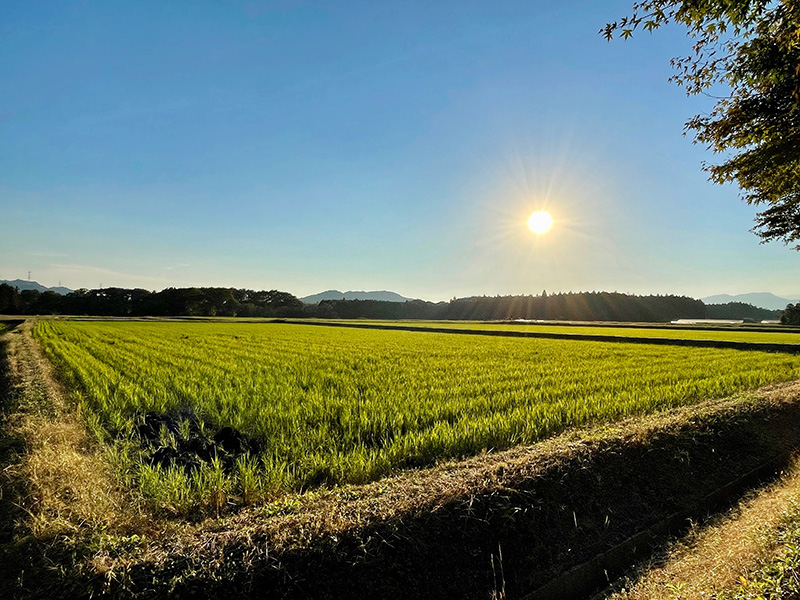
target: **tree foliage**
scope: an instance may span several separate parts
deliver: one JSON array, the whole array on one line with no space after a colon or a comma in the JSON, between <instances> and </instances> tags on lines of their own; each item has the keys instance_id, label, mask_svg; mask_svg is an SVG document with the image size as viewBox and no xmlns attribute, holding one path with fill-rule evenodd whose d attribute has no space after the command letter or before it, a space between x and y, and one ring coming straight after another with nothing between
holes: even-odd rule
<instances>
[{"instance_id":1,"label":"tree foliage","mask_svg":"<svg viewBox=\"0 0 800 600\"><path fill-rule=\"evenodd\" d=\"M652 31L670 23L684 26L694 41L689 55L671 60L677 72L671 79L685 88L687 94L707 93L721 85L726 87L728 94L719 98L710 114L695 116L686 123L686 130L694 133L695 140L724 158L717 164L704 164L711 180L717 183L736 182L741 190L743 199L750 204L767 206L757 217L753 231L765 241L780 240L788 244L800 241L800 3L796 0L646 0L634 3L631 15L605 26L600 32L608 39L629 37L638 29Z\"/></svg>"},{"instance_id":2,"label":"tree foliage","mask_svg":"<svg viewBox=\"0 0 800 600\"><path fill-rule=\"evenodd\" d=\"M138 317L143 316L284 317L304 317L334 319L360 319L500 320L530 319L663 322L679 318L717 318L752 319L775 318L780 311L770 311L739 303L706 306L702 301L683 296L665 295L638 296L614 292L577 292L530 295L465 297L437 303L420 300L397 302L373 300L324 300L316 304L306 305L290 293L277 290L262 291L228 288L167 288L159 292L126 288L80 289L63 296L51 291L41 293L35 290L19 290L6 284L0 284L0 314L17 315L51 314Z\"/></svg>"},{"instance_id":3,"label":"tree foliage","mask_svg":"<svg viewBox=\"0 0 800 600\"><path fill-rule=\"evenodd\" d=\"M450 320L499 320L532 319L662 322L680 318L706 318L706 307L702 301L680 296L640 296L611 292L568 292L538 296L530 295L500 296L480 296L454 299L448 302L431 303L417 300L403 303L368 300L327 300L306 308L306 315L326 318L417 319Z\"/></svg>"},{"instance_id":4,"label":"tree foliage","mask_svg":"<svg viewBox=\"0 0 800 600\"><path fill-rule=\"evenodd\" d=\"M167 288L159 292L153 292L141 289L109 288L87 290L81 289L62 295L49 291L42 293L35 290L19 290L6 284L0 284L0 314L57 314L111 316L208 316L295 317L303 315L303 303L290 293L276 290L265 291L225 288Z\"/></svg>"},{"instance_id":5,"label":"tree foliage","mask_svg":"<svg viewBox=\"0 0 800 600\"><path fill-rule=\"evenodd\" d=\"M781 323L791 325L800 325L800 304L796 305L792 304L788 304L781 317Z\"/></svg>"}]
</instances>

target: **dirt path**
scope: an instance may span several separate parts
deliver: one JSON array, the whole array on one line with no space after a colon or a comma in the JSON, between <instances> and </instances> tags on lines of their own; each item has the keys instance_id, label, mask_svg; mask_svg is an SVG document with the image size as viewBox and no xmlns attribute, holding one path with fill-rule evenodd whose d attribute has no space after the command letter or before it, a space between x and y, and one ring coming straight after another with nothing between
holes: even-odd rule
<instances>
[{"instance_id":1,"label":"dirt path","mask_svg":"<svg viewBox=\"0 0 800 600\"><path fill-rule=\"evenodd\" d=\"M31 384L36 378L36 372L31 364L25 364L13 348L25 337L19 333L20 321L0 321L0 327L3 331L0 337L0 598L15 598L23 594L27 587L25 573L42 571L45 563L40 546L24 524L27 514L23 507L28 492L19 475L27 446L17 427L17 415L23 395L15 373L24 374Z\"/></svg>"},{"instance_id":2,"label":"dirt path","mask_svg":"<svg viewBox=\"0 0 800 600\"><path fill-rule=\"evenodd\" d=\"M0 473L7 474L18 461L18 457L22 450L22 441L15 436L9 434L6 430L4 417L13 409L12 387L9 377L6 355L7 342L4 335L0 340ZM0 546L5 547L13 538L15 528L14 524L19 516L19 510L17 505L15 495L10 487L6 477L1 477L0 482ZM0 327L4 327L1 322Z\"/></svg>"},{"instance_id":3,"label":"dirt path","mask_svg":"<svg viewBox=\"0 0 800 600\"><path fill-rule=\"evenodd\" d=\"M10 323L14 327L0 337L0 492L0 598L78 598L93 594L77 568L85 551L80 541L93 531L100 531L119 516L116 488L103 463L98 457L79 416L67 400L67 394L54 378L51 365L44 357L32 334L33 321Z\"/></svg>"}]
</instances>

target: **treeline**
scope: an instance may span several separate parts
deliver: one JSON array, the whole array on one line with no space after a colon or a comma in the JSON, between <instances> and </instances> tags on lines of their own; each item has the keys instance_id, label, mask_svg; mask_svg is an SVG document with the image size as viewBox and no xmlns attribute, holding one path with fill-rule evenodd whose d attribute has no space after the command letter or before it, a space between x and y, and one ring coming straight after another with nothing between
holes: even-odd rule
<instances>
[{"instance_id":1,"label":"treeline","mask_svg":"<svg viewBox=\"0 0 800 600\"><path fill-rule=\"evenodd\" d=\"M782 324L795 325L800 325L800 303L796 304L788 304L785 311L784 311L780 318Z\"/></svg>"},{"instance_id":2,"label":"treeline","mask_svg":"<svg viewBox=\"0 0 800 600\"><path fill-rule=\"evenodd\" d=\"M722 319L746 319L755 321L780 319L783 311L759 308L749 304L738 302L731 302L724 304L711 304L707 305L707 318Z\"/></svg>"},{"instance_id":3,"label":"treeline","mask_svg":"<svg viewBox=\"0 0 800 600\"><path fill-rule=\"evenodd\" d=\"M739 303L720 305L705 305L702 301L684 296L666 295L639 296L612 292L588 292L533 295L455 298L448 302L437 303L415 300L402 303L372 300L326 300L314 305L305 305L292 294L276 290L266 291L226 288L170 288L157 292L140 289L108 288L90 290L82 289L63 296L51 291L19 290L6 284L0 284L0 314L56 314L110 316L191 316L290 317L353 319L509 320L518 319L661 322L682 318L718 318L759 320L780 317L781 311L770 311Z\"/></svg>"},{"instance_id":4,"label":"treeline","mask_svg":"<svg viewBox=\"0 0 800 600\"><path fill-rule=\"evenodd\" d=\"M242 316L265 317L293 317L304 316L304 304L290 293L274 290L266 291L226 288L170 288L157 292L140 289L108 288L88 290L81 289L62 296L50 290L42 293L35 290L19 290L6 284L0 284L0 314L17 314L21 315L50 314L113 316Z\"/></svg>"},{"instance_id":5,"label":"treeline","mask_svg":"<svg viewBox=\"0 0 800 600\"><path fill-rule=\"evenodd\" d=\"M638 296L619 293L601 292L569 293L533 295L455 298L448 302L433 303L421 301L399 303L365 300L327 300L306 309L309 316L331 318L481 320L547 319L558 320L639 321L655 322L672 320L678 318L706 318L706 306L702 301L682 296Z\"/></svg>"}]
</instances>

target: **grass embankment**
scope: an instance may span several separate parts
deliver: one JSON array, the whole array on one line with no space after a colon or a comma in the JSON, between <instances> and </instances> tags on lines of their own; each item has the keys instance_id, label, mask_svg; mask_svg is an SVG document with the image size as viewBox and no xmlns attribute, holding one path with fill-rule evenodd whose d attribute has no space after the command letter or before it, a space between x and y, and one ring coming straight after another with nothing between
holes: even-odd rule
<instances>
[{"instance_id":1,"label":"grass embankment","mask_svg":"<svg viewBox=\"0 0 800 600\"><path fill-rule=\"evenodd\" d=\"M40 321L35 334L76 394L84 417L125 483L138 487L157 506L181 513L205 506L220 509L276 497L282 493L326 484L357 483L376 479L398 468L429 465L441 460L533 443L571 428L661 410L800 377L800 356L718 349L619 345L580 341L459 338L435 333L390 332L280 324L149 323ZM166 420L147 422L143 417L149 413L170 416ZM222 431L233 451L220 442Z\"/></svg>"},{"instance_id":2,"label":"grass embankment","mask_svg":"<svg viewBox=\"0 0 800 600\"><path fill-rule=\"evenodd\" d=\"M788 599L800 597L800 463L796 458L780 480L744 500L731 511L703 526L697 526L684 538L674 542L657 565L642 568L638 575L616 585L617 591L605 596L610 600L674 600L680 598L715 598L722 600Z\"/></svg>"},{"instance_id":3,"label":"grass embankment","mask_svg":"<svg viewBox=\"0 0 800 600\"><path fill-rule=\"evenodd\" d=\"M700 404L589 431L577 431L530 446L398 474L377 482L285 496L278 502L242 510L236 515L177 528L162 519L154 519L146 534L133 541L131 536L112 538L97 547L87 572L103 575L110 591L122 594L133 591L143 598L176 597L262 597L266 590L284 598L487 598L505 588L508 597L520 597L664 518L684 509L701 517L707 506L696 509L706 496L769 458L800 444L798 386L753 396Z\"/></svg>"}]
</instances>

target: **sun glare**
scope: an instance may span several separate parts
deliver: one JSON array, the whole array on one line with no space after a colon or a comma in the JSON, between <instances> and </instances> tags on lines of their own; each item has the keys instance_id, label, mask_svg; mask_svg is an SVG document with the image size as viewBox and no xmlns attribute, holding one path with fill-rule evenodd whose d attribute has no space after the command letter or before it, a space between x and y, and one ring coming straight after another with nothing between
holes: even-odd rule
<instances>
[{"instance_id":1,"label":"sun glare","mask_svg":"<svg viewBox=\"0 0 800 600\"><path fill-rule=\"evenodd\" d=\"M542 211L538 211L531 214L528 221L528 225L533 232L537 234L544 234L551 228L553 221L549 213Z\"/></svg>"}]
</instances>

